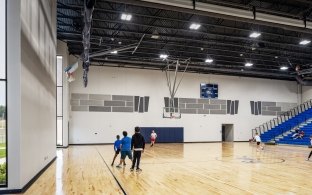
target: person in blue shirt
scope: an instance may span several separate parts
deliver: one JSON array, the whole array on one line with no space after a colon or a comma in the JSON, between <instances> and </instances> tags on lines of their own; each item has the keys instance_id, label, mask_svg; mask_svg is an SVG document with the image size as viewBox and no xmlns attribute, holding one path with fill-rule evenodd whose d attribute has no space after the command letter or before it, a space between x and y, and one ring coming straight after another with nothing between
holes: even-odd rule
<instances>
[{"instance_id":1,"label":"person in blue shirt","mask_svg":"<svg viewBox=\"0 0 312 195\"><path fill-rule=\"evenodd\" d=\"M111 164L112 167L114 164L114 162L116 158L120 152L121 146L121 142L120 137L118 134L116 137L117 140L114 142L114 147L115 155Z\"/></svg>"},{"instance_id":2,"label":"person in blue shirt","mask_svg":"<svg viewBox=\"0 0 312 195\"><path fill-rule=\"evenodd\" d=\"M129 137L127 137L127 131L123 131L123 136L124 136L121 141L121 157L119 165L115 166L120 169L123 162L125 166L125 159L127 155L128 157L132 162L131 142L131 138Z\"/></svg>"}]
</instances>

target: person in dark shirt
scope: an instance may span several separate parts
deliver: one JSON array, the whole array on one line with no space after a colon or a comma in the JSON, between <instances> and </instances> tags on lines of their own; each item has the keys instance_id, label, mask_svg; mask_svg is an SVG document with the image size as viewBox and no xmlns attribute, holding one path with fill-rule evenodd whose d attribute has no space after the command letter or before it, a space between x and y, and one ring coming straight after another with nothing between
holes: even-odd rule
<instances>
[{"instance_id":1,"label":"person in dark shirt","mask_svg":"<svg viewBox=\"0 0 312 195\"><path fill-rule=\"evenodd\" d=\"M130 170L131 171L133 171L136 163L136 171L142 171L139 166L140 164L141 153L144 152L145 146L145 141L144 137L140 134L140 129L139 127L135 127L135 133L132 137L131 144L131 150L133 150L133 157L132 166Z\"/></svg>"},{"instance_id":2,"label":"person in dark shirt","mask_svg":"<svg viewBox=\"0 0 312 195\"><path fill-rule=\"evenodd\" d=\"M293 139L297 139L299 135L299 130L301 129L297 128L296 127L295 132L292 136Z\"/></svg>"},{"instance_id":3,"label":"person in dark shirt","mask_svg":"<svg viewBox=\"0 0 312 195\"><path fill-rule=\"evenodd\" d=\"M129 137L127 137L127 131L123 131L123 136L124 136L121 141L121 157L119 165L115 166L120 169L123 162L125 166L125 159L127 155L129 159L132 160L131 143L131 138Z\"/></svg>"},{"instance_id":4,"label":"person in dark shirt","mask_svg":"<svg viewBox=\"0 0 312 195\"><path fill-rule=\"evenodd\" d=\"M114 144L114 147L115 155L111 164L112 167L114 164L114 162L116 158L120 152L121 142L119 134L118 136L117 134L116 139L117 139Z\"/></svg>"}]
</instances>

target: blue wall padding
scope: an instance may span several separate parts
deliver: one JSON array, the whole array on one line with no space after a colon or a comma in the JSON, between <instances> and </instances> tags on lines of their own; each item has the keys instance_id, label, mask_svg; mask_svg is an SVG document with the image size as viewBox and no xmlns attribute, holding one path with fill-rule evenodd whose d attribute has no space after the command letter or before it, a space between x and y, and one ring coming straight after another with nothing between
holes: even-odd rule
<instances>
[{"instance_id":1,"label":"blue wall padding","mask_svg":"<svg viewBox=\"0 0 312 195\"><path fill-rule=\"evenodd\" d=\"M156 142L159 143L180 143L184 142L184 128L182 127L140 127L141 129L141 133L144 137L146 142L149 143L150 143L150 135L153 129L154 130L156 131L157 137Z\"/></svg>"}]
</instances>

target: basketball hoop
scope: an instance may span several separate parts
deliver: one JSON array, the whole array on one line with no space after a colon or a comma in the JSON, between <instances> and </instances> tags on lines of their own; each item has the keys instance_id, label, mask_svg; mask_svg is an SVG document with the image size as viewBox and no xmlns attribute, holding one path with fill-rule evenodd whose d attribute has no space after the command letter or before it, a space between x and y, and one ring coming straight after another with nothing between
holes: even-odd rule
<instances>
[{"instance_id":1,"label":"basketball hoop","mask_svg":"<svg viewBox=\"0 0 312 195\"><path fill-rule=\"evenodd\" d=\"M163 118L174 119L180 119L181 117L181 115L180 108L164 107L163 108Z\"/></svg>"},{"instance_id":2,"label":"basketball hoop","mask_svg":"<svg viewBox=\"0 0 312 195\"><path fill-rule=\"evenodd\" d=\"M180 59L174 60L170 64L170 59L166 59L167 65L165 69L166 78L170 96L169 99L168 105L165 104L166 107L163 108L163 118L177 119L181 119L181 114L180 109L176 103L175 105L175 94L176 94L178 90L182 80L190 62L190 58L186 59L183 63L185 67L182 74L180 79L178 79L178 70L181 69ZM171 67L172 65L176 68L170 70L170 65ZM174 75L172 76L170 72L172 71Z\"/></svg>"}]
</instances>

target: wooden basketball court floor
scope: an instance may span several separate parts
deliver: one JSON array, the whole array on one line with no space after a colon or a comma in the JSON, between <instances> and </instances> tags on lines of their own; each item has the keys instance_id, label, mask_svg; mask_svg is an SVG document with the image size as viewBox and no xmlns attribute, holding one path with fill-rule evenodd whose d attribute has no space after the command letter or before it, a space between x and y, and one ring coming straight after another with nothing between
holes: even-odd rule
<instances>
[{"instance_id":1,"label":"wooden basketball court floor","mask_svg":"<svg viewBox=\"0 0 312 195\"><path fill-rule=\"evenodd\" d=\"M312 194L312 161L304 161L311 149L291 146L267 146L261 151L256 151L255 144L245 143L205 143L171 144L159 144L151 148L148 144L141 160L142 172L130 172L130 160L126 161L128 165L120 169L110 166L112 158L114 154L112 145L71 146L67 149L58 149L57 154L57 159L38 179L24 194L30 195L69 194L172 194L262 194Z\"/></svg>"}]
</instances>

